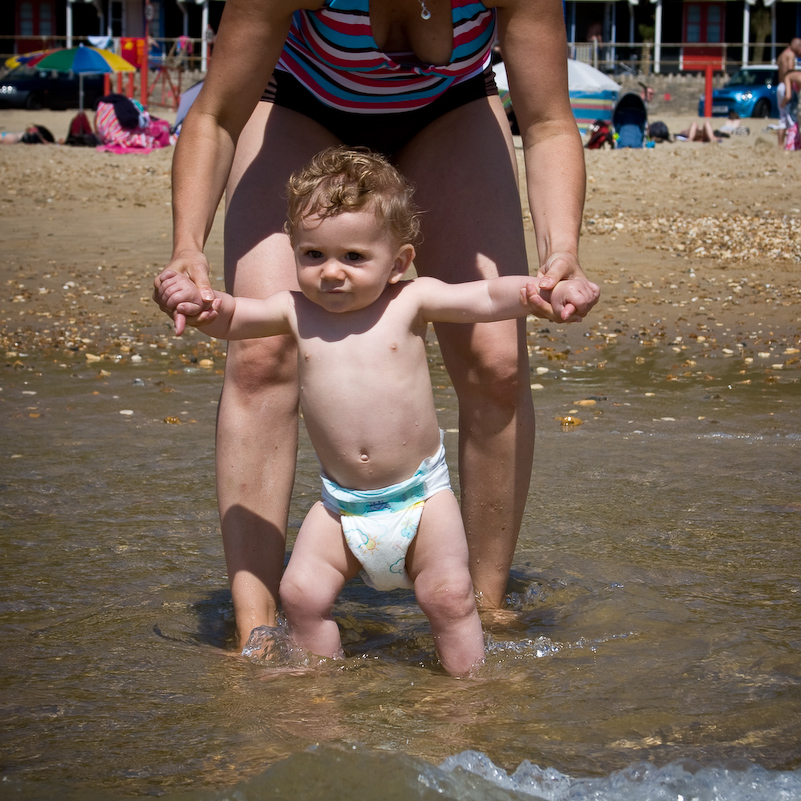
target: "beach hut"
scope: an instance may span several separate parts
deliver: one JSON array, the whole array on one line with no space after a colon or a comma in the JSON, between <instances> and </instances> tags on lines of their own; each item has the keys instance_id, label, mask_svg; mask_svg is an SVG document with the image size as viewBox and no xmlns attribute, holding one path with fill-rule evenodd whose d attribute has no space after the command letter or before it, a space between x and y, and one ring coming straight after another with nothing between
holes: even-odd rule
<instances>
[{"instance_id":1,"label":"beach hut","mask_svg":"<svg viewBox=\"0 0 801 801\"><path fill-rule=\"evenodd\" d=\"M579 129L583 135L595 120L604 120L611 124L613 112L620 90L620 86L603 73L587 64L570 59L568 59L568 79L571 107ZM510 97L508 81L504 63L493 64L497 86L507 114L511 116L513 99Z\"/></svg>"}]
</instances>

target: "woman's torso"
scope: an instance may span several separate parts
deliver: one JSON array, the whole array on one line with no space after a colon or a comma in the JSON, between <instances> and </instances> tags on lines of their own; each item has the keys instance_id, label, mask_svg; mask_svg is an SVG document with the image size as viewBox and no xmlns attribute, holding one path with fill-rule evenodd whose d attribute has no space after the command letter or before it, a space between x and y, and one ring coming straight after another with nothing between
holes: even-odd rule
<instances>
[{"instance_id":1,"label":"woman's torso","mask_svg":"<svg viewBox=\"0 0 801 801\"><path fill-rule=\"evenodd\" d=\"M490 51L495 38L495 12L476 0L450 0L450 21L446 24L440 0L429 0L430 19L422 19L423 3L417 0L385 6L371 19L369 0L327 0L319 10L300 10L296 12L278 68L291 74L322 102L334 108L359 113L383 113L421 108L439 97L451 86L481 73L489 63ZM412 52L385 52L382 47L391 50L405 39L419 54L433 60L443 59L443 63L431 64L421 60Z\"/></svg>"}]
</instances>

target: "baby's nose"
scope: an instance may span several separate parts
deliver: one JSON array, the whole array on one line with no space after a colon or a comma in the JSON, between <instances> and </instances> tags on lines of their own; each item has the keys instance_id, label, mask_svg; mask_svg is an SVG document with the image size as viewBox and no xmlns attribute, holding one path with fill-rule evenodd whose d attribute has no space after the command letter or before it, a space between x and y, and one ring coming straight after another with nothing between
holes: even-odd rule
<instances>
[{"instance_id":1,"label":"baby's nose","mask_svg":"<svg viewBox=\"0 0 801 801\"><path fill-rule=\"evenodd\" d=\"M323 265L322 270L323 277L328 280L337 280L343 277L342 265L335 259L327 259Z\"/></svg>"}]
</instances>

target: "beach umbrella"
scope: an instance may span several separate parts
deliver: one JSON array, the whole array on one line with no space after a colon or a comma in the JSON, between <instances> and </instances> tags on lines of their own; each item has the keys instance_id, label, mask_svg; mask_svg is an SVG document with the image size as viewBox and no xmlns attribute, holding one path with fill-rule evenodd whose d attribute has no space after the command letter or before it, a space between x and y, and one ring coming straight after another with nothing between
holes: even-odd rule
<instances>
[{"instance_id":1,"label":"beach umbrella","mask_svg":"<svg viewBox=\"0 0 801 801\"><path fill-rule=\"evenodd\" d=\"M60 72L71 72L79 76L79 109L83 111L83 90L82 75L87 74L102 74L116 72L130 72L135 71L135 67L119 56L110 51L91 47L87 47L82 44L76 47L53 50L37 60L33 61L33 65L42 70L52 70Z\"/></svg>"},{"instance_id":2,"label":"beach umbrella","mask_svg":"<svg viewBox=\"0 0 801 801\"><path fill-rule=\"evenodd\" d=\"M614 104L620 91L620 86L605 74L589 65L572 59L568 59L568 85L571 107L580 131L584 133L595 119L604 119L611 123ZM501 63L493 65L497 87L507 114L512 106L505 66Z\"/></svg>"},{"instance_id":3,"label":"beach umbrella","mask_svg":"<svg viewBox=\"0 0 801 801\"><path fill-rule=\"evenodd\" d=\"M568 83L570 92L602 92L606 91L619 92L621 87L604 73L586 63L568 58Z\"/></svg>"},{"instance_id":4,"label":"beach umbrella","mask_svg":"<svg viewBox=\"0 0 801 801\"><path fill-rule=\"evenodd\" d=\"M45 56L54 51L51 49L44 49L46 50L33 51L25 54L21 54L9 57L4 63L7 68L12 69L25 65L34 65Z\"/></svg>"}]
</instances>

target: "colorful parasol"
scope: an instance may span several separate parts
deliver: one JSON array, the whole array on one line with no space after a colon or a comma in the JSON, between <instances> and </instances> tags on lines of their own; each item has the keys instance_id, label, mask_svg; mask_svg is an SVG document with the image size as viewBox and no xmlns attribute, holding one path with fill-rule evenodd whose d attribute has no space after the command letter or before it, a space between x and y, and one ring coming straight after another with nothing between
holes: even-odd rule
<instances>
[{"instance_id":1,"label":"colorful parasol","mask_svg":"<svg viewBox=\"0 0 801 801\"><path fill-rule=\"evenodd\" d=\"M4 63L7 68L12 69L25 65L34 65L40 60L55 50L50 49L46 49L13 56L9 57Z\"/></svg>"},{"instance_id":2,"label":"colorful parasol","mask_svg":"<svg viewBox=\"0 0 801 801\"><path fill-rule=\"evenodd\" d=\"M27 64L41 70L53 70L59 72L71 72L79 76L79 109L83 111L83 88L82 75L87 74L102 74L116 72L130 72L135 71L135 67L119 56L110 51L82 45L75 47L45 51L41 57L33 57L28 60Z\"/></svg>"},{"instance_id":3,"label":"colorful parasol","mask_svg":"<svg viewBox=\"0 0 801 801\"><path fill-rule=\"evenodd\" d=\"M53 70L61 72L72 72L76 74L121 72L135 71L135 67L119 56L110 51L80 45L75 47L49 51L41 58L33 62L36 67L43 70Z\"/></svg>"}]
</instances>

